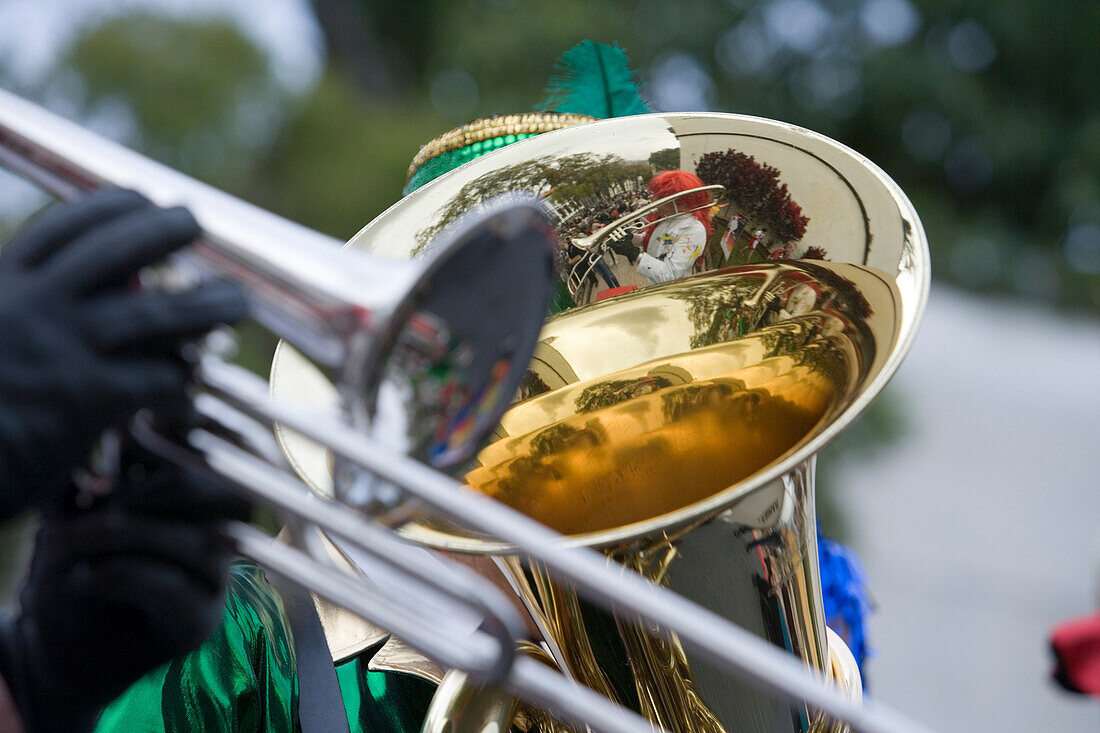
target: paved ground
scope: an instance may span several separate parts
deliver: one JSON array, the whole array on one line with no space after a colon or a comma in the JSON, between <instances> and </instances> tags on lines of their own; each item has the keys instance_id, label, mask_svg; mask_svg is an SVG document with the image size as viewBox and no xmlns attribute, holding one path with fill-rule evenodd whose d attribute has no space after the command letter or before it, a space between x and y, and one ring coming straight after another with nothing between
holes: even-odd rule
<instances>
[{"instance_id":1,"label":"paved ground","mask_svg":"<svg viewBox=\"0 0 1100 733\"><path fill-rule=\"evenodd\" d=\"M851 518L852 540L866 563L879 609L872 622L872 641L879 651L869 672L873 695L942 731L1072 731L1100 729L1100 705L1062 693L1048 682L1047 632L1056 622L1094 609L1100 577L1100 321L1068 318L1030 308L982 301L937 287L914 351L890 387L904 400L911 428L900 448L876 463L848 469L840 502Z\"/></svg>"}]
</instances>

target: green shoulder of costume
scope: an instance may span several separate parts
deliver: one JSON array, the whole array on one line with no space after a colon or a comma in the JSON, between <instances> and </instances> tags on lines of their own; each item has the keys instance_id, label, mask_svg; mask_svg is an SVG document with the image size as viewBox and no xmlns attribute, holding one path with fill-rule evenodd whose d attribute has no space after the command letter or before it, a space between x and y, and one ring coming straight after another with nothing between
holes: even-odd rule
<instances>
[{"instance_id":1,"label":"green shoulder of costume","mask_svg":"<svg viewBox=\"0 0 1100 733\"><path fill-rule=\"evenodd\" d=\"M260 568L244 562L235 564L230 573L227 601L220 625L202 647L146 675L103 711L95 733L188 733L200 731L259 733L298 733L298 679L292 636L281 600ZM414 733L419 730L434 691L434 684L411 675L367 670L370 655L362 655L340 664L336 669L351 733Z\"/></svg>"},{"instance_id":2,"label":"green shoulder of costume","mask_svg":"<svg viewBox=\"0 0 1100 733\"><path fill-rule=\"evenodd\" d=\"M292 638L281 601L268 582L262 570L250 563L238 563L231 569L225 610L218 628L198 650L170 662L142 678L105 709L96 728L97 733L130 733L137 731L156 733L180 733L199 730L220 731L297 731L297 681Z\"/></svg>"}]
</instances>

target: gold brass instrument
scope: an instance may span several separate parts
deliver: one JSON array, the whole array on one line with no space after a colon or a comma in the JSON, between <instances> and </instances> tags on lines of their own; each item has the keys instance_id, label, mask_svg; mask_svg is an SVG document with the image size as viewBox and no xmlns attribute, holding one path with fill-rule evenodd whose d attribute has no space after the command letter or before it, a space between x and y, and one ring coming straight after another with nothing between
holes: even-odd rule
<instances>
[{"instance_id":1,"label":"gold brass instrument","mask_svg":"<svg viewBox=\"0 0 1100 733\"><path fill-rule=\"evenodd\" d=\"M537 195L555 218L562 241L577 241L569 226L581 213L604 214L663 164L695 173L705 156L746 155L777 172L776 183L806 218L803 235L769 243L779 258L762 261L741 213L767 210L761 201L740 200L735 180L720 200L708 249L729 245L723 269L652 287L596 303L587 301L548 319L519 398L465 477L465 483L570 537L571 544L602 549L607 557L683 595L790 653L858 701L860 676L847 647L824 623L817 563L813 483L816 452L849 425L880 391L908 349L925 305L929 276L927 247L918 218L898 186L862 156L816 133L767 120L720 114L664 114L602 121L542 135L475 160L412 193L355 236L349 246L380 254L409 255L433 232L484 198L518 190ZM705 653L624 609L610 614L588 602L576 586L500 540L429 520L403 527L403 535L436 549L493 555L539 630L526 652L672 731L799 731L831 729L827 717L807 706L788 707L744 680L716 669ZM505 729L511 717L497 690L478 691L451 674L433 705L428 731L481 730L490 720ZM330 490L323 449L283 432L280 441L306 482L322 493ZM275 394L291 397L312 379L290 348L280 349L272 372ZM582 241L597 241L624 220L642 220L657 202L648 202ZM538 710L525 712L546 731L561 726ZM558 272L576 296L567 267Z\"/></svg>"},{"instance_id":2,"label":"gold brass instrument","mask_svg":"<svg viewBox=\"0 0 1100 733\"><path fill-rule=\"evenodd\" d=\"M242 524L225 529L241 551L275 572L383 627L446 667L466 671L472 687L459 680L449 687L480 701L485 688L518 699L576 728L639 733L659 719L647 708L619 704L598 680L588 682L571 668L549 622L575 623L530 606L544 633L530 643L510 601L488 582L454 564L422 561L406 541L476 553L519 553L500 565L524 563L529 585L575 605L573 590L625 627L644 618L634 637L672 654L705 700L706 687L695 655L780 697L810 720L823 713L868 731L922 730L885 707L855 703L793 657L661 585L678 589L673 563L651 583L582 546L649 545L643 538L656 529L684 557L689 525L708 525L742 499L753 507L770 487L780 486L780 503L753 515L766 527L802 514L785 497L812 492L803 465L864 407L892 373L911 341L927 285L927 253L918 221L894 185L864 161L842 168L875 213L875 242L891 243L862 267L836 262L757 269L734 311L747 317L777 298L796 312L793 283L822 282L828 304L858 304L864 290L872 309L831 311L779 329L784 339L837 341L808 362L794 350L743 375L721 347L735 342L720 322L711 349L679 345L655 329L647 362L635 350L589 360L568 345L574 333L622 344L620 304L649 305L648 314L702 323L717 311L686 280L559 316L560 335L544 335L531 370L518 373L534 343L548 273L545 226L527 202L499 204L489 191L451 198L474 179L453 174L419 190L364 230L356 242L371 242L372 253L332 252L329 240L185 178L6 94L0 96L0 161L63 196L108 183L136 188L160 204L185 203L206 231L204 241L188 252L181 267L238 279L252 294L255 317L294 344L280 349L272 385L206 355L200 364L197 409L220 420L236 441L200 429L187 436L187 446L167 444L143 424L134 425L140 440L174 459L203 465L296 525L300 549L282 546ZM608 499L589 526L573 531L552 510L541 517L575 535L570 539L483 494L520 506L493 478L523 464L539 472L561 470L530 450L519 462L492 456L538 444L567 462L578 445L569 429L590 420L596 445L630 445L655 405L671 410L665 444L671 456L692 430L712 429L730 403L765 413L782 399L805 418L806 434L765 441L773 451L735 476L719 464L706 490L728 483L710 496L686 493L643 520L625 523L615 500L632 493L628 484L588 493ZM391 565L401 587L377 589L333 568L312 528L349 543ZM592 414L578 417L553 406L554 390L590 380L643 368L654 390L610 387L610 397L584 395ZM775 546L753 545L771 563L771 577L790 576L803 592L777 596L774 606L819 605L811 570L791 561L777 546L813 543L785 528ZM549 426L567 425L560 438L497 417L518 382L522 408L541 399L547 415L527 409L525 425L558 414ZM637 131L676 145L669 127L696 120L706 129L711 117L636 117ZM279 453L264 442L274 422L291 466L319 492L310 492L278 465ZM742 272L705 275L706 292L720 300L731 293ZM285 378L296 371L329 388L298 395ZM452 374L470 386L452 401L432 374ZM495 437L470 471L462 460L494 425ZM474 493L439 471L486 474ZM644 396L634 429L613 415ZM652 369L679 379L667 405ZM825 644L807 630L791 630L800 647ZM491 159L523 163L533 158L506 149ZM494 339L477 329L478 319L497 324ZM764 283L792 286L786 295L772 293ZM609 317L611 331L599 332L599 315ZM604 415L622 423L616 430L600 423ZM840 163L853 156L831 143ZM545 204L552 192L532 190ZM400 539L384 524L402 525ZM730 401L746 390L757 396ZM643 452L658 444L642 439Z\"/></svg>"}]
</instances>

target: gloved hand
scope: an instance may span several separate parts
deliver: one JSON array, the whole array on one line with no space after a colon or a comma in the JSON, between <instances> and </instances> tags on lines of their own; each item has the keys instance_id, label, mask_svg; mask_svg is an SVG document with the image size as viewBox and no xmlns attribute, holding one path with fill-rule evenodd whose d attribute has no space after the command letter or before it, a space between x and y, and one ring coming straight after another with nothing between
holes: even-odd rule
<instances>
[{"instance_id":1,"label":"gloved hand","mask_svg":"<svg viewBox=\"0 0 1100 733\"><path fill-rule=\"evenodd\" d=\"M145 673L203 643L221 619L231 551L218 532L222 519L247 519L249 512L245 504L208 480L131 447L125 449L117 488L89 509L78 509L72 499L76 492L45 507L29 576L21 595L21 616L1 625L0 670L11 691L28 733L91 730L101 708Z\"/></svg>"},{"instance_id":2,"label":"gloved hand","mask_svg":"<svg viewBox=\"0 0 1100 733\"><path fill-rule=\"evenodd\" d=\"M114 190L90 195L74 203L53 208L38 218L0 252L0 521L58 494L73 467L83 461L105 428L123 425L140 407L181 410L187 374L178 352L181 342L199 336L218 323L236 321L245 315L246 303L236 286L215 284L180 293L135 290L129 286L136 271L195 239L200 228L184 208L160 209L135 192Z\"/></svg>"},{"instance_id":3,"label":"gloved hand","mask_svg":"<svg viewBox=\"0 0 1100 733\"><path fill-rule=\"evenodd\" d=\"M612 251L627 258L632 265L637 262L641 251L639 247L630 241L625 240L615 240L611 242L609 246Z\"/></svg>"}]
</instances>

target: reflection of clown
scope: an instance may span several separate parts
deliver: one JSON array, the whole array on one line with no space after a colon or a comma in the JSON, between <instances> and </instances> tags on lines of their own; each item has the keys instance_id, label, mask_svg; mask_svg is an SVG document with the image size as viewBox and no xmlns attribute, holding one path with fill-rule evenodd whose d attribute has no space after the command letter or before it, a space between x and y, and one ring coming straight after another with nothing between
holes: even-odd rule
<instances>
[{"instance_id":1,"label":"reflection of clown","mask_svg":"<svg viewBox=\"0 0 1100 733\"><path fill-rule=\"evenodd\" d=\"M824 338L830 338L841 335L845 329L845 322L835 315L828 314L823 317L823 321L821 325L820 335Z\"/></svg>"},{"instance_id":2,"label":"reflection of clown","mask_svg":"<svg viewBox=\"0 0 1100 733\"><path fill-rule=\"evenodd\" d=\"M696 261L702 253L711 229L711 218L708 193L700 191L659 206L658 215L663 219L646 231L635 236L635 243L625 242L613 247L615 251L625 255L633 262L637 261L637 271L654 284L672 281L690 274ZM698 177L688 172L676 170L661 173L649 180L648 187L655 200L705 185ZM636 245L645 245L644 253L638 250Z\"/></svg>"},{"instance_id":3,"label":"reflection of clown","mask_svg":"<svg viewBox=\"0 0 1100 733\"><path fill-rule=\"evenodd\" d=\"M813 311L818 304L819 293L812 285L805 283L799 283L794 285L781 294L775 290L764 296L768 303L762 318L762 325L773 325L792 318L806 315Z\"/></svg>"},{"instance_id":4,"label":"reflection of clown","mask_svg":"<svg viewBox=\"0 0 1100 733\"><path fill-rule=\"evenodd\" d=\"M817 293L814 288L807 284L800 284L791 289L785 305L780 311L780 318L782 319L804 315L813 310L817 299Z\"/></svg>"},{"instance_id":5,"label":"reflection of clown","mask_svg":"<svg viewBox=\"0 0 1100 733\"><path fill-rule=\"evenodd\" d=\"M762 243L765 235L765 230L761 228L754 231L748 243L747 248L749 253L755 252Z\"/></svg>"}]
</instances>

